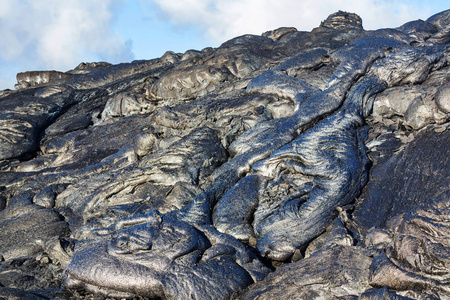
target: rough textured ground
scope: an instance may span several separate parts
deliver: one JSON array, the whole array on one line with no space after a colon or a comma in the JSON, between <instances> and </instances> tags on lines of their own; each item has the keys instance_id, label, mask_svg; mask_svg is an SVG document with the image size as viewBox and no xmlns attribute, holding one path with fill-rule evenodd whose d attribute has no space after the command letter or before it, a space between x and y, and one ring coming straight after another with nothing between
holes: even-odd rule
<instances>
[{"instance_id":1,"label":"rough textured ground","mask_svg":"<svg viewBox=\"0 0 450 300\"><path fill-rule=\"evenodd\" d=\"M397 28L365 31L358 15L337 11L309 33L286 27L257 35L244 35L223 43L220 47L188 51L183 54L169 52L157 59L113 65L106 63L82 63L69 72L41 71L18 73L16 89L0 91L0 299L315 299L450 299L450 53L450 9L425 20L412 21Z\"/></svg>"}]
</instances>

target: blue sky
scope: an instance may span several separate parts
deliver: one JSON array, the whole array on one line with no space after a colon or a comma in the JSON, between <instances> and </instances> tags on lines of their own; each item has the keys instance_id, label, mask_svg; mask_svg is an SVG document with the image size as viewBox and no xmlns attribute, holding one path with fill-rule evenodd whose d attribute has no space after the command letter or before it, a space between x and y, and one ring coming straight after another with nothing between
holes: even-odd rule
<instances>
[{"instance_id":1,"label":"blue sky","mask_svg":"<svg viewBox=\"0 0 450 300\"><path fill-rule=\"evenodd\" d=\"M197 0L0 0L0 84L0 90L14 87L16 73L34 70L54 70L65 71L75 68L80 62L107 61L112 63L129 62L135 59L150 59L162 56L165 51L184 52L189 49L201 50L206 47L216 47L230 38L247 33L257 34L283 26L291 26L308 31L317 26L331 13L341 10L358 13L362 18L364 28L368 30L389 27L397 27L408 21L419 19L425 20L432 15L449 8L443 0L420 1L392 0Z\"/></svg>"}]
</instances>

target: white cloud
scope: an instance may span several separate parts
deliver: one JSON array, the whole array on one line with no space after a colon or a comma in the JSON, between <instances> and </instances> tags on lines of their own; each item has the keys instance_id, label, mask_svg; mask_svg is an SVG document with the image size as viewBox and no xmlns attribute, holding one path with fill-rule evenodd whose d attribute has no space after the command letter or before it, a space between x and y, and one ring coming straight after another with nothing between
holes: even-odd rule
<instances>
[{"instance_id":1,"label":"white cloud","mask_svg":"<svg viewBox=\"0 0 450 300\"><path fill-rule=\"evenodd\" d=\"M310 30L315 27L330 14L340 10L357 13L362 17L365 29L374 29L390 27L396 27L406 22L417 19L421 16L429 17L426 5L414 6L409 2L394 0L274 0L154 0L166 17L170 19L173 23L181 26L186 25L195 25L205 30L206 34L216 42L223 42L233 37L247 33L260 34L265 31L284 26L292 26L300 30Z\"/></svg>"},{"instance_id":2,"label":"white cloud","mask_svg":"<svg viewBox=\"0 0 450 300\"><path fill-rule=\"evenodd\" d=\"M54 69L64 71L73 68L82 61L106 60L110 62L121 62L133 60L133 55L130 48L130 43L126 41L110 28L116 19L114 13L123 0L72 0L68 1L54 0L0 0L0 71L3 78L10 70L4 65L12 63L23 71L37 69Z\"/></svg>"}]
</instances>

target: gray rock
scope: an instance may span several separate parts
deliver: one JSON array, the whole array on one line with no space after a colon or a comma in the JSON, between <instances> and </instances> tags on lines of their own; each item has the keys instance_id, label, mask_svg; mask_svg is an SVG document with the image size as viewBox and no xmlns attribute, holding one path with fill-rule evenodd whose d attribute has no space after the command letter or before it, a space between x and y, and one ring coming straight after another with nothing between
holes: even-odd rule
<instances>
[{"instance_id":1,"label":"gray rock","mask_svg":"<svg viewBox=\"0 0 450 300\"><path fill-rule=\"evenodd\" d=\"M354 28L358 29L362 29L362 19L357 15L353 13L344 12L342 11L338 11L338 12L330 15L325 21L321 22L321 27L326 27L336 29L343 29L341 28L350 29Z\"/></svg>"},{"instance_id":2,"label":"gray rock","mask_svg":"<svg viewBox=\"0 0 450 300\"><path fill-rule=\"evenodd\" d=\"M450 84L448 83L447 83L442 86L439 89L435 96L435 98L436 104L441 111L445 113L450 113Z\"/></svg>"},{"instance_id":3,"label":"gray rock","mask_svg":"<svg viewBox=\"0 0 450 300\"><path fill-rule=\"evenodd\" d=\"M155 212L144 215L139 215L118 222L111 230L99 231L99 234L109 235L92 241L86 241L77 244L72 261L67 268L66 286L71 289L86 289L112 296L136 295L150 297L161 297L177 299L213 299L229 297L233 293L264 277L270 271L260 263L252 253L236 240L229 236L220 233L210 226L195 227Z\"/></svg>"},{"instance_id":4,"label":"gray rock","mask_svg":"<svg viewBox=\"0 0 450 300\"><path fill-rule=\"evenodd\" d=\"M5 299L17 300L24 299L37 300L41 300L48 299L48 298L42 295L40 295L23 291L23 290L4 287L0 287L0 297L1 297Z\"/></svg>"},{"instance_id":5,"label":"gray rock","mask_svg":"<svg viewBox=\"0 0 450 300\"><path fill-rule=\"evenodd\" d=\"M341 110L320 122L312 129L302 134L291 143L273 152L268 159L257 163L253 167L257 174L262 175L267 182L260 195L260 204L254 214L254 223L255 232L258 238L258 250L272 259L283 260L307 242L320 234L331 221L334 209L348 204L358 195L360 190L366 181L366 165L368 161L362 148L364 135L361 131L364 100L385 87L378 80L363 82L354 89ZM286 178L283 173L289 174Z\"/></svg>"},{"instance_id":6,"label":"gray rock","mask_svg":"<svg viewBox=\"0 0 450 300\"><path fill-rule=\"evenodd\" d=\"M445 10L445 11L438 13L430 17L426 20L427 22L432 24L438 28L439 29L443 28L444 27L449 24L450 24L450 10Z\"/></svg>"},{"instance_id":7,"label":"gray rock","mask_svg":"<svg viewBox=\"0 0 450 300\"><path fill-rule=\"evenodd\" d=\"M367 257L360 249L338 245L334 245L316 252L309 257L302 260L279 267L276 271L270 274L262 281L255 284L243 295L242 299L329 299L333 297L344 297L352 295L356 297L369 287L369 273L367 269L371 262L371 258Z\"/></svg>"},{"instance_id":8,"label":"gray rock","mask_svg":"<svg viewBox=\"0 0 450 300\"><path fill-rule=\"evenodd\" d=\"M42 71L18 74L20 89L0 91L0 298L60 299L139 298L186 299L275 299L445 299L449 297L449 226L447 218L449 187L449 123L448 90L450 25L448 10L424 20L411 21L395 29L364 30L359 15L337 11L309 33L288 26L258 35L243 35L224 42L220 47L176 53L168 51L160 58L113 65L108 63L83 63L68 72Z\"/></svg>"},{"instance_id":9,"label":"gray rock","mask_svg":"<svg viewBox=\"0 0 450 300\"><path fill-rule=\"evenodd\" d=\"M293 27L282 27L275 30L269 31L263 33L262 36L271 38L273 40L279 40L285 36L289 34L297 31L297 29Z\"/></svg>"},{"instance_id":10,"label":"gray rock","mask_svg":"<svg viewBox=\"0 0 450 300\"><path fill-rule=\"evenodd\" d=\"M211 66L195 66L185 69L179 69L175 70L161 78L148 88L150 89L147 92L149 99L154 101L169 100L187 100L203 96L217 89L217 85L221 83L232 79L232 74L225 68L219 68Z\"/></svg>"},{"instance_id":11,"label":"gray rock","mask_svg":"<svg viewBox=\"0 0 450 300\"><path fill-rule=\"evenodd\" d=\"M128 93L120 93L109 99L106 104L104 109L103 109L101 117L103 121L115 117L122 117L131 115L136 114L143 114L147 113L152 110L153 106L152 103L145 99L143 94L139 95Z\"/></svg>"},{"instance_id":12,"label":"gray rock","mask_svg":"<svg viewBox=\"0 0 450 300\"><path fill-rule=\"evenodd\" d=\"M416 21L412 21L405 24L396 29L414 38L414 42L419 43L426 41L426 40L434 34L438 32L438 28L434 25L428 22L426 22L422 20L418 20Z\"/></svg>"},{"instance_id":13,"label":"gray rock","mask_svg":"<svg viewBox=\"0 0 450 300\"><path fill-rule=\"evenodd\" d=\"M415 129L419 129L424 127L425 125L429 124L433 117L433 114L431 110L424 102L420 96L415 98L412 103L408 107L405 113L405 120L408 125Z\"/></svg>"},{"instance_id":14,"label":"gray rock","mask_svg":"<svg viewBox=\"0 0 450 300\"><path fill-rule=\"evenodd\" d=\"M448 170L449 166L448 147L442 147L448 143L449 137L448 130L438 134L429 129L421 131L404 150L389 156L372 168L368 184L365 188L361 197L362 201L355 210L354 217L366 228L376 227L383 228L386 224L387 220L399 214L407 212L415 206L434 198L440 193L448 189ZM376 209L377 213L375 218L371 212Z\"/></svg>"},{"instance_id":15,"label":"gray rock","mask_svg":"<svg viewBox=\"0 0 450 300\"><path fill-rule=\"evenodd\" d=\"M24 257L28 257L43 251L44 242L55 236L65 236L68 232L68 228L67 224L58 214L51 210L31 204L24 204L10 205L0 212L1 224L2 230L0 236L0 253L4 259L8 259Z\"/></svg>"},{"instance_id":16,"label":"gray rock","mask_svg":"<svg viewBox=\"0 0 450 300\"><path fill-rule=\"evenodd\" d=\"M297 110L301 105L304 100L319 92L320 90L306 83L291 76L285 75L284 73L273 71L265 71L259 76L250 81L246 90L250 93L261 93L274 94L281 98L288 98L294 102L294 109Z\"/></svg>"},{"instance_id":17,"label":"gray rock","mask_svg":"<svg viewBox=\"0 0 450 300\"><path fill-rule=\"evenodd\" d=\"M447 280L450 264L449 258L450 248L448 242L450 234L450 226L449 221L441 218L447 214L450 193L446 191L432 199L427 203L417 205L407 213L399 216L390 222L397 228L389 228L393 234L393 241L386 247L386 251L374 259L371 268L371 285L378 287L383 286L398 290L415 290L422 291L433 290L445 294L450 293L450 286ZM430 235L430 229L434 231Z\"/></svg>"},{"instance_id":18,"label":"gray rock","mask_svg":"<svg viewBox=\"0 0 450 300\"><path fill-rule=\"evenodd\" d=\"M18 73L16 77L17 77L17 82L19 83L15 85L15 89L19 89L43 84L60 80L66 80L72 76L70 74L56 71L30 71L28 72Z\"/></svg>"}]
</instances>

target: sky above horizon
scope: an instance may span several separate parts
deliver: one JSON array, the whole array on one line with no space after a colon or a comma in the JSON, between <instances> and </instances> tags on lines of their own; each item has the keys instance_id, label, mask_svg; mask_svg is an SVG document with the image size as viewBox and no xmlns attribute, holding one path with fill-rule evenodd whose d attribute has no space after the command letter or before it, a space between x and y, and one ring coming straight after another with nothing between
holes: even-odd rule
<instances>
[{"instance_id":1,"label":"sky above horizon","mask_svg":"<svg viewBox=\"0 0 450 300\"><path fill-rule=\"evenodd\" d=\"M425 20L436 13L449 9L442 0L420 1L416 0L219 0L11 0L0 0L0 90L14 88L16 73L35 70L50 70L67 71L74 68L81 62L106 61L114 64L141 59L149 59L161 57L167 50L182 53L190 49L200 50L206 47L215 47L232 38L244 34L258 34L284 26L293 27L305 31L310 31L329 15L339 10L357 13L363 20L363 25L366 30L397 27L409 21L420 19Z\"/></svg>"}]
</instances>

